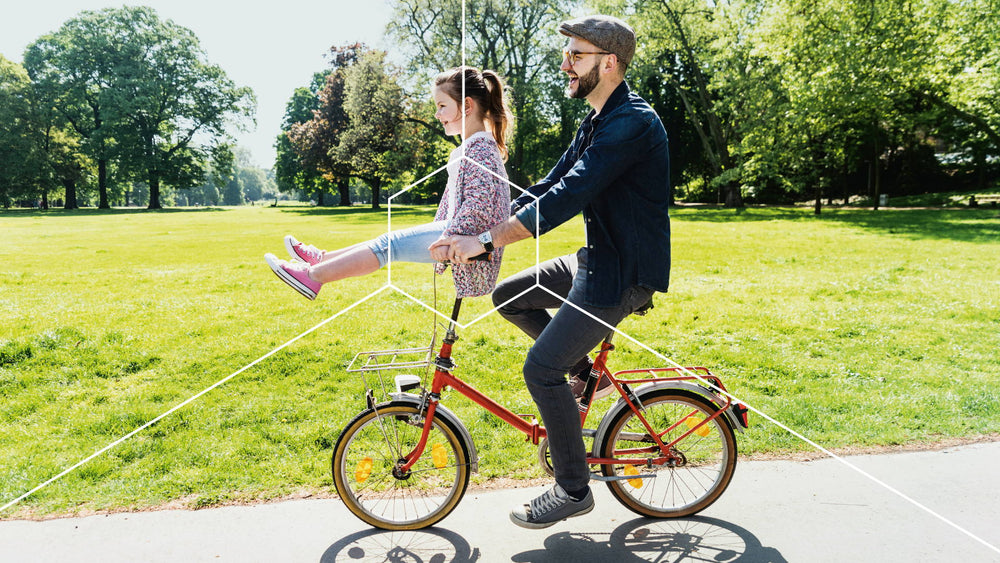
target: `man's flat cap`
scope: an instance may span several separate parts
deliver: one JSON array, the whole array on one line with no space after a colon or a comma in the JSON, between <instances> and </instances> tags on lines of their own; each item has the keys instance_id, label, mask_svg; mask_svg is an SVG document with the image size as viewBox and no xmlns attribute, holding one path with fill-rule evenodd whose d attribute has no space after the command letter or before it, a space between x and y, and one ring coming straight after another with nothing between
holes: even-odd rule
<instances>
[{"instance_id":1,"label":"man's flat cap","mask_svg":"<svg viewBox=\"0 0 1000 563\"><path fill-rule=\"evenodd\" d=\"M601 15L586 16L562 22L558 29L561 34L570 37L575 37L585 40L606 51L615 54L622 65L627 67L634 55L636 43L636 38L634 30L622 20L611 16Z\"/></svg>"}]
</instances>

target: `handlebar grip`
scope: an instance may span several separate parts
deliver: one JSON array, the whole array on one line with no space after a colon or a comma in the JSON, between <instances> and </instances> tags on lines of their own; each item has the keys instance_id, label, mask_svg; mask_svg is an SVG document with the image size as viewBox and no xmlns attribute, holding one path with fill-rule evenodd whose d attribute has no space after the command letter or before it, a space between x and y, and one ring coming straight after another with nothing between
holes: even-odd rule
<instances>
[{"instance_id":1,"label":"handlebar grip","mask_svg":"<svg viewBox=\"0 0 1000 563\"><path fill-rule=\"evenodd\" d=\"M474 261L489 261L492 254L488 252L484 252L480 254L469 258L469 260ZM440 263L444 264L451 264L450 260L446 260Z\"/></svg>"}]
</instances>

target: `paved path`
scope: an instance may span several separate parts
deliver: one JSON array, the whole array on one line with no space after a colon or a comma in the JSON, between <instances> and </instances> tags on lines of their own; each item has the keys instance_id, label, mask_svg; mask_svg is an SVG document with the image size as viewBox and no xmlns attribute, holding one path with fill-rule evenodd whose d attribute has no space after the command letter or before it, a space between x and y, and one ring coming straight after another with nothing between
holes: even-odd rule
<instances>
[{"instance_id":1,"label":"paved path","mask_svg":"<svg viewBox=\"0 0 1000 563\"><path fill-rule=\"evenodd\" d=\"M834 460L742 462L725 496L696 518L657 521L640 518L620 506L600 483L594 488L599 506L592 513L537 532L517 528L508 521L508 508L541 492L535 488L470 493L441 526L418 532L393 533L373 530L352 516L338 500L301 500L271 504L190 511L181 510L125 514L34 522L18 521L0 522L0 561L104 562L303 562L378 561L415 563L476 562L754 562L1000 562L1000 442L957 447L940 451L852 457L848 460L995 547L987 547Z\"/></svg>"}]
</instances>

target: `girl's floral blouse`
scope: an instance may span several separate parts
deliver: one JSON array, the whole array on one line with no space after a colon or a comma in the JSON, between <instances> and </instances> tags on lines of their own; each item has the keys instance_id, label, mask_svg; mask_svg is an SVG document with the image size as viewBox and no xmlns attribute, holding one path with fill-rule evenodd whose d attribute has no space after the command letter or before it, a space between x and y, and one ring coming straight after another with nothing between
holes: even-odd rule
<instances>
[{"instance_id":1,"label":"girl's floral blouse","mask_svg":"<svg viewBox=\"0 0 1000 563\"><path fill-rule=\"evenodd\" d=\"M510 213L510 189L501 155L494 139L490 133L483 132L470 135L463 144L452 151L448 166L449 180L434 221L449 220L442 236L461 235L477 235L506 220ZM493 292L499 273L503 248L494 249L490 261L477 261L470 264L452 264L452 270L458 298L484 295ZM446 269L445 264L437 264L436 270L440 275Z\"/></svg>"}]
</instances>

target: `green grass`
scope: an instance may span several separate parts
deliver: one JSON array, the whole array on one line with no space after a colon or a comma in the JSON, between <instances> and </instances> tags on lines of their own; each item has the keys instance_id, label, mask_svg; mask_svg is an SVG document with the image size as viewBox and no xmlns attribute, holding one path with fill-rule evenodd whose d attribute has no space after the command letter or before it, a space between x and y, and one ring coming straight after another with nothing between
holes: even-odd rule
<instances>
[{"instance_id":1,"label":"green grass","mask_svg":"<svg viewBox=\"0 0 1000 563\"><path fill-rule=\"evenodd\" d=\"M908 444L1000 432L1000 221L996 210L827 210L817 219L809 209L751 209L738 214L723 209L679 209L674 212L672 285L649 316L625 320L620 329L682 365L707 365L739 397L826 447ZM0 212L0 506L385 285L387 272L326 287L318 300L310 303L276 280L260 258L265 251L281 254L284 233L330 247L362 241L385 231L385 212L295 207L153 212ZM0 518L150 507L173 501L195 507L332 489L328 460L339 431L363 405L361 379L343 369L356 352L427 344L433 320L425 308L387 289L1 514ZM455 351L460 375L517 412L535 412L518 374L529 340L494 314L464 330ZM444 401L467 423L481 453L479 482L498 477L540 477L534 446L453 392ZM739 442L742 453L789 452L810 447L758 416ZM396 265L392 283L430 304L434 300L428 266ZM540 239L542 259L572 251L582 240L582 224L577 220ZM663 361L620 338L611 363L619 369L663 365ZM534 244L522 243L507 250L502 276L534 264ZM427 221L434 209L423 207L393 211L393 227ZM468 300L463 320L488 312L488 298ZM440 310L450 310L450 279L441 277Z\"/></svg>"}]
</instances>

